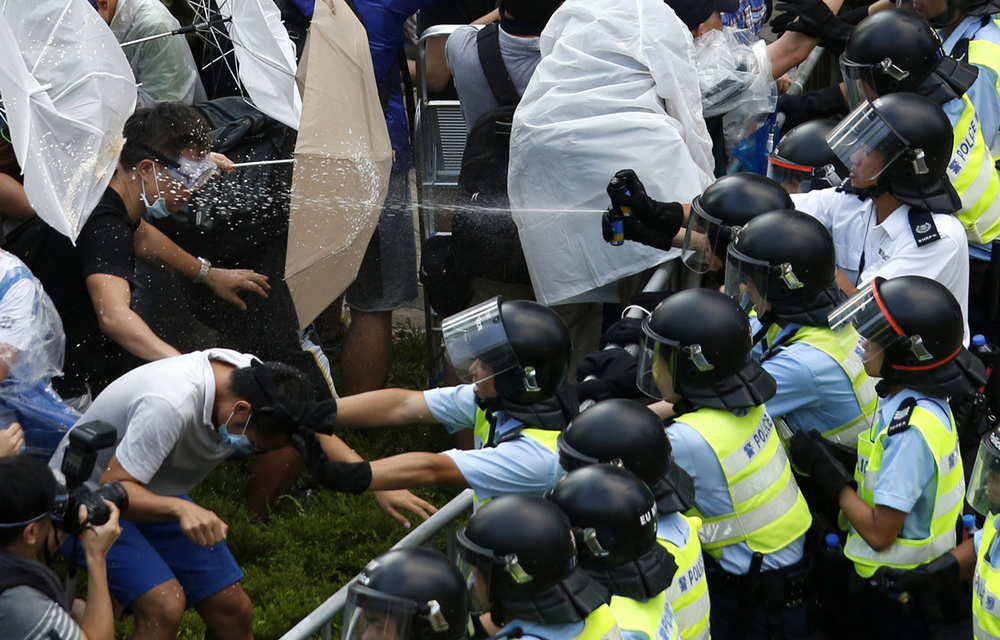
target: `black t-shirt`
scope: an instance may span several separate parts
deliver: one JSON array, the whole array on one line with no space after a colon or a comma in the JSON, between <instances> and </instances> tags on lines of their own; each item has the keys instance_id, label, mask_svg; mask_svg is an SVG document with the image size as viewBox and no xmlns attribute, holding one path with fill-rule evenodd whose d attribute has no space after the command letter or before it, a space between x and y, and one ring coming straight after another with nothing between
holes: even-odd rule
<instances>
[{"instance_id":1,"label":"black t-shirt","mask_svg":"<svg viewBox=\"0 0 1000 640\"><path fill-rule=\"evenodd\" d=\"M67 338L66 355L63 378L54 380L56 390L66 398L84 393L83 382L88 381L96 394L119 373L121 351L118 345L101 333L97 316L86 285L86 277L93 274L104 273L132 280L135 266L134 233L139 225L130 220L123 200L113 189L108 188L82 229L74 246L70 240L37 217L12 231L5 248L22 259L42 283L60 315Z\"/></svg>"}]
</instances>

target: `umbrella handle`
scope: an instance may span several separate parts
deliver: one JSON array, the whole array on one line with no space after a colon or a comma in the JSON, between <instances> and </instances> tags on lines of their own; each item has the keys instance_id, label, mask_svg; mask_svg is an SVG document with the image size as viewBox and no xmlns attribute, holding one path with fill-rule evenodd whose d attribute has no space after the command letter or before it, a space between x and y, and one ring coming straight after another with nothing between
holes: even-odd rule
<instances>
[{"instance_id":1,"label":"umbrella handle","mask_svg":"<svg viewBox=\"0 0 1000 640\"><path fill-rule=\"evenodd\" d=\"M236 168L267 165L286 164L290 164L295 161L292 159L278 159L276 160L252 161L249 162L235 163L231 167Z\"/></svg>"},{"instance_id":2,"label":"umbrella handle","mask_svg":"<svg viewBox=\"0 0 1000 640\"><path fill-rule=\"evenodd\" d=\"M199 29L216 27L231 21L231 18L225 17L221 17L210 21L185 26L175 30L158 34L121 43L122 48L165 37L190 33Z\"/></svg>"}]
</instances>

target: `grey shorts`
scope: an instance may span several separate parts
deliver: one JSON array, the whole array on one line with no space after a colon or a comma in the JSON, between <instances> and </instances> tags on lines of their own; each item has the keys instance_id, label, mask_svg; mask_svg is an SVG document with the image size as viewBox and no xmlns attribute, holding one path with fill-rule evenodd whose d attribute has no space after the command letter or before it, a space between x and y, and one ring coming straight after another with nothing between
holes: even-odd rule
<instances>
[{"instance_id":1,"label":"grey shorts","mask_svg":"<svg viewBox=\"0 0 1000 640\"><path fill-rule=\"evenodd\" d=\"M385 204L361 265L356 279L347 290L346 298L348 306L359 311L370 313L395 310L415 300L417 296L416 242L412 215L408 172L392 172Z\"/></svg>"}]
</instances>

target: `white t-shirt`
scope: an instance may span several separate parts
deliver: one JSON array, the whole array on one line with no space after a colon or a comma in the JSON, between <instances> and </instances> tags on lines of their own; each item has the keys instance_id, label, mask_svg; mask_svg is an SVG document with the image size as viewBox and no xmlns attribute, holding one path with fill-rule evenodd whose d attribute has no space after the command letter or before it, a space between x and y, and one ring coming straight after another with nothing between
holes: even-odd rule
<instances>
[{"instance_id":1,"label":"white t-shirt","mask_svg":"<svg viewBox=\"0 0 1000 640\"><path fill-rule=\"evenodd\" d=\"M97 483L114 453L124 470L155 494L180 497L199 485L212 470L234 452L224 443L212 422L216 388L210 359L241 367L250 366L253 356L226 349L211 349L152 362L129 372L114 382L99 395L74 428L97 420L114 425L118 433L118 446L101 452L89 483ZM69 437L67 433L49 464L58 473Z\"/></svg>"}]
</instances>

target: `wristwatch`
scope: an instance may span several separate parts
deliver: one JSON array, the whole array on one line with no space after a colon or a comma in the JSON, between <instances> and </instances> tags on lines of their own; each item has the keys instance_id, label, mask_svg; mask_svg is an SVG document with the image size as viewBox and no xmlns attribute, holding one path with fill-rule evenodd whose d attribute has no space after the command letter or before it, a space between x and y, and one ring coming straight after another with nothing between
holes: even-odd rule
<instances>
[{"instance_id":1,"label":"wristwatch","mask_svg":"<svg viewBox=\"0 0 1000 640\"><path fill-rule=\"evenodd\" d=\"M200 257L198 259L201 265L201 267L198 273L193 279L197 284L202 284L206 281L208 273L212 266L211 262L204 258Z\"/></svg>"}]
</instances>

